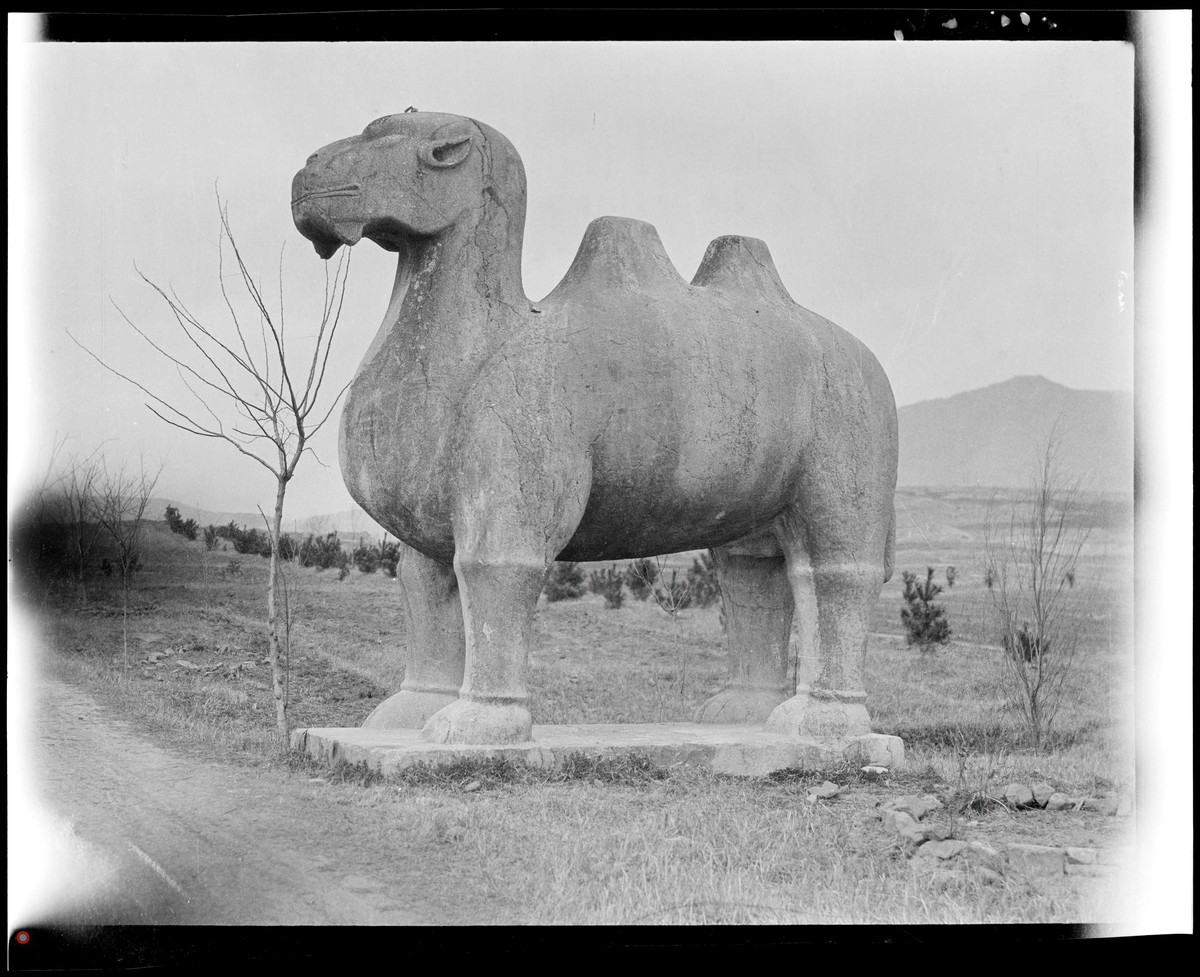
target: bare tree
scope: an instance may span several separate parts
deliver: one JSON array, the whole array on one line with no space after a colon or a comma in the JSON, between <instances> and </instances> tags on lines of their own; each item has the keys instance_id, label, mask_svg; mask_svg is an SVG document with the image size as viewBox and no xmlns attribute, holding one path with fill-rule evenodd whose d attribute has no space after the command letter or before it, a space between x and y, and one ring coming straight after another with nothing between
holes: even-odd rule
<instances>
[{"instance_id":1,"label":"bare tree","mask_svg":"<svg viewBox=\"0 0 1200 977\"><path fill-rule=\"evenodd\" d=\"M100 482L103 471L103 464L98 448L82 459L77 456L71 458L59 483L56 498L61 520L67 529L72 561L81 599L87 602L86 563L102 531L99 503Z\"/></svg>"},{"instance_id":2,"label":"bare tree","mask_svg":"<svg viewBox=\"0 0 1200 977\"><path fill-rule=\"evenodd\" d=\"M1002 637L1004 690L1010 706L1020 716L1033 737L1035 752L1044 744L1063 699L1080 640L1081 625L1086 615L1087 597L1075 591L1080 556L1091 527L1081 522L1082 512L1080 483L1066 481L1057 465L1058 436L1052 432L1041 454L1037 471L1027 498L1013 505L1006 519L991 517L985 537L986 581Z\"/></svg>"},{"instance_id":3,"label":"bare tree","mask_svg":"<svg viewBox=\"0 0 1200 977\"><path fill-rule=\"evenodd\" d=\"M13 539L14 558L20 566L45 582L62 578L74 579L80 599L86 602L88 562L102 531L98 518L97 496L99 476L102 468L98 447L83 457L77 452L63 459L63 450L67 440L66 436L53 442L48 463L18 517Z\"/></svg>"},{"instance_id":4,"label":"bare tree","mask_svg":"<svg viewBox=\"0 0 1200 977\"><path fill-rule=\"evenodd\" d=\"M220 290L237 339L223 340L191 314L173 289L165 290L139 272L143 280L161 297L192 349L191 364L166 351L117 308L125 322L170 364L199 407L186 411L148 390L145 386L86 351L111 372L137 386L155 403L146 405L159 419L194 436L223 440L268 470L275 480L275 504L271 518L265 517L272 546L267 594L267 622L277 724L280 735L287 738L287 699L280 659L281 636L276 597L279 574L280 539L286 490L305 451L311 452L310 441L325 424L349 382L325 405L319 404L331 347L339 322L349 265L348 248L334 269L332 284L326 264L325 296L313 350L300 358L301 371L295 371L296 359L288 356L282 288L282 252L280 258L280 293L277 313L268 307L261 288L247 268L230 229L227 208L217 198L221 224L218 251ZM257 317L257 336L243 319L223 281L226 241L233 256L252 317Z\"/></svg>"},{"instance_id":5,"label":"bare tree","mask_svg":"<svg viewBox=\"0 0 1200 977\"><path fill-rule=\"evenodd\" d=\"M107 538L112 542L122 585L123 633L124 665L128 668L128 624L129 593L132 574L139 568L144 546L143 522L148 504L162 470L161 464L156 471L148 471L143 460L139 465L136 473L130 472L125 464L111 471L106 464L102 466L97 479L96 517Z\"/></svg>"}]
</instances>

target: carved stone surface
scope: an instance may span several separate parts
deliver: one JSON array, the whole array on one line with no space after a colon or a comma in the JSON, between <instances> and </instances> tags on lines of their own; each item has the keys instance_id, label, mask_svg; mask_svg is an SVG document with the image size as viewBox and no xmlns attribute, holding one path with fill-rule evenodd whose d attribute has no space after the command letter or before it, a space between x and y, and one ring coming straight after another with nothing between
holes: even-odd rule
<instances>
[{"instance_id":1,"label":"carved stone surface","mask_svg":"<svg viewBox=\"0 0 1200 977\"><path fill-rule=\"evenodd\" d=\"M510 141L486 125L451 115L412 111L386 117L312 155L293 181L293 218L323 258L365 237L400 257L390 304L346 398L339 456L347 487L363 509L407 546L399 569L409 640L404 683L366 722L378 728L421 727L428 742L521 743L532 736L526 686L527 647L534 609L548 565L555 560L614 560L705 548L714 550L729 630L730 686L700 709L699 721L763 723L792 736L846 737L870 733L863 683L868 614L892 568L897 450L896 409L888 380L875 358L855 337L791 300L762 241L733 235L713 241L690 285L675 271L652 225L606 216L592 222L562 283L542 301L530 302L522 288L521 255L526 199L524 168ZM801 692L789 700L785 664L796 609Z\"/></svg>"}]
</instances>

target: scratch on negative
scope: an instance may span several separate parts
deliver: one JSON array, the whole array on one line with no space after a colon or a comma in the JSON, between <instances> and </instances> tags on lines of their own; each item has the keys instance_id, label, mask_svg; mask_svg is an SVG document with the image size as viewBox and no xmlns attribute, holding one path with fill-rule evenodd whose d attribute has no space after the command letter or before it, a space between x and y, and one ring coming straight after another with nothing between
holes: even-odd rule
<instances>
[{"instance_id":1,"label":"scratch on negative","mask_svg":"<svg viewBox=\"0 0 1200 977\"><path fill-rule=\"evenodd\" d=\"M187 894L181 886L167 874L161 866L147 854L135 845L131 843L126 843L138 856L144 862L177 893L187 899Z\"/></svg>"}]
</instances>

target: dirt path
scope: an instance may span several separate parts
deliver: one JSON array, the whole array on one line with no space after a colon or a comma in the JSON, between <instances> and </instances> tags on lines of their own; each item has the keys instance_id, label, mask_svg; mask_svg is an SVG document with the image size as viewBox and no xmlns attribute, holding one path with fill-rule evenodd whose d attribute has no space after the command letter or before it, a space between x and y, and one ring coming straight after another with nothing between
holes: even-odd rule
<instances>
[{"instance_id":1,"label":"dirt path","mask_svg":"<svg viewBox=\"0 0 1200 977\"><path fill-rule=\"evenodd\" d=\"M41 703L33 729L36 781L47 809L37 826L38 859L54 892L51 916L80 923L282 925L327 924L404 925L509 922L461 888L463 870L462 859L423 847L419 852L391 842L375 814L345 805L337 788L296 775L203 762L163 749L108 712L82 689L45 676L40 683Z\"/></svg>"}]
</instances>

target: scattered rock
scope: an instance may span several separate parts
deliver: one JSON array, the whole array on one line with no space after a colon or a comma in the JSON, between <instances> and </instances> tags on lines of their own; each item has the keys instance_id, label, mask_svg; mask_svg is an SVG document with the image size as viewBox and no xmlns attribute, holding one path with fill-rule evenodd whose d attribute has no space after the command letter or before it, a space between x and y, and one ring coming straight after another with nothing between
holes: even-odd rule
<instances>
[{"instance_id":1,"label":"scattered rock","mask_svg":"<svg viewBox=\"0 0 1200 977\"><path fill-rule=\"evenodd\" d=\"M915 856L936 858L944 860L953 858L969 846L966 842L959 840L932 840L924 843L916 851Z\"/></svg>"},{"instance_id":2,"label":"scattered rock","mask_svg":"<svg viewBox=\"0 0 1200 977\"><path fill-rule=\"evenodd\" d=\"M861 772L869 776L878 777L883 777L888 775L889 771L887 767L872 765L866 765L861 768Z\"/></svg>"},{"instance_id":3,"label":"scattered rock","mask_svg":"<svg viewBox=\"0 0 1200 977\"><path fill-rule=\"evenodd\" d=\"M959 859L981 870L985 869L998 875L1003 875L1004 860L998 851L985 843L976 841L970 843L960 852Z\"/></svg>"},{"instance_id":4,"label":"scattered rock","mask_svg":"<svg viewBox=\"0 0 1200 977\"><path fill-rule=\"evenodd\" d=\"M1052 785L1043 782L1032 785L1032 792L1034 801L1039 808L1046 808L1049 801L1056 793Z\"/></svg>"},{"instance_id":5,"label":"scattered rock","mask_svg":"<svg viewBox=\"0 0 1200 977\"><path fill-rule=\"evenodd\" d=\"M1088 865L1096 863L1097 859L1097 853L1095 849L1090 848L1068 847L1065 849L1066 863L1069 865L1073 864L1078 865Z\"/></svg>"},{"instance_id":6,"label":"scattered rock","mask_svg":"<svg viewBox=\"0 0 1200 977\"><path fill-rule=\"evenodd\" d=\"M472 792L480 790L482 786L481 782L477 780L474 780L463 787L464 792Z\"/></svg>"},{"instance_id":7,"label":"scattered rock","mask_svg":"<svg viewBox=\"0 0 1200 977\"><path fill-rule=\"evenodd\" d=\"M907 813L915 820L920 820L932 811L940 809L943 805L935 796L928 795L909 795L887 802L883 805L885 809Z\"/></svg>"},{"instance_id":8,"label":"scattered rock","mask_svg":"<svg viewBox=\"0 0 1200 977\"><path fill-rule=\"evenodd\" d=\"M185 659L179 659L176 663L177 666L190 671L200 671L200 666L193 663Z\"/></svg>"},{"instance_id":9,"label":"scattered rock","mask_svg":"<svg viewBox=\"0 0 1200 977\"><path fill-rule=\"evenodd\" d=\"M810 803L815 802L820 799L830 799L840 794L842 789L840 786L829 781L825 781L822 785L816 788L808 794L807 798Z\"/></svg>"},{"instance_id":10,"label":"scattered rock","mask_svg":"<svg viewBox=\"0 0 1200 977\"><path fill-rule=\"evenodd\" d=\"M1025 784L1013 783L1005 787L1003 797L1007 803L1015 807L1021 808L1035 806L1034 792Z\"/></svg>"},{"instance_id":11,"label":"scattered rock","mask_svg":"<svg viewBox=\"0 0 1200 977\"><path fill-rule=\"evenodd\" d=\"M327 782L324 778L318 777L309 778L309 783L315 783L326 784Z\"/></svg>"},{"instance_id":12,"label":"scattered rock","mask_svg":"<svg viewBox=\"0 0 1200 977\"><path fill-rule=\"evenodd\" d=\"M1009 871L1028 876L1051 876L1064 874L1065 866L1065 854L1063 849L1031 844L1018 843L1008 845L1005 851L1005 860Z\"/></svg>"},{"instance_id":13,"label":"scattered rock","mask_svg":"<svg viewBox=\"0 0 1200 977\"><path fill-rule=\"evenodd\" d=\"M1097 877L1104 877L1114 875L1117 867L1112 865L1090 864L1076 864L1068 863L1065 867L1065 873L1070 876Z\"/></svg>"},{"instance_id":14,"label":"scattered rock","mask_svg":"<svg viewBox=\"0 0 1200 977\"><path fill-rule=\"evenodd\" d=\"M1074 803L1070 797L1060 792L1053 792L1047 800L1044 808L1048 811L1059 811L1066 810L1074 806Z\"/></svg>"},{"instance_id":15,"label":"scattered rock","mask_svg":"<svg viewBox=\"0 0 1200 977\"><path fill-rule=\"evenodd\" d=\"M1100 798L1085 798L1082 803L1081 809L1085 811L1091 811L1101 813L1109 816L1113 816L1117 813L1119 802L1116 798L1110 797L1102 797Z\"/></svg>"},{"instance_id":16,"label":"scattered rock","mask_svg":"<svg viewBox=\"0 0 1200 977\"><path fill-rule=\"evenodd\" d=\"M907 841L918 843L928 840L928 829L918 824L914 818L906 812L895 810L885 809L882 813L882 819L885 829L898 834Z\"/></svg>"}]
</instances>

